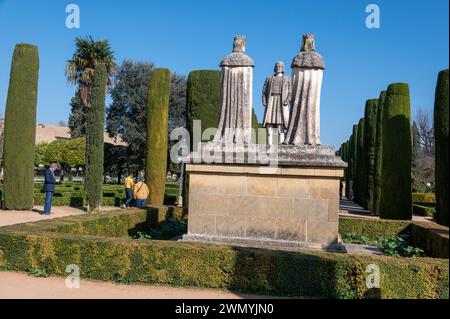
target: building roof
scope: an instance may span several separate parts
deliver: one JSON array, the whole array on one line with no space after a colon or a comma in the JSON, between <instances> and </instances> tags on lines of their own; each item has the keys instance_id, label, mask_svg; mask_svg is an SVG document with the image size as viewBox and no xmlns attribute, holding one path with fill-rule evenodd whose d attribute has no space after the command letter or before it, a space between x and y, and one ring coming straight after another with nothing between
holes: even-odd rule
<instances>
[{"instance_id":1,"label":"building roof","mask_svg":"<svg viewBox=\"0 0 450 319\"><path fill-rule=\"evenodd\" d=\"M70 129L67 127L48 124L36 124L36 144L43 143L43 142L50 143L56 140L71 139ZM120 136L115 138L111 138L105 131L104 136L104 142L109 143L115 145L121 145L126 146L127 144L122 140Z\"/></svg>"}]
</instances>

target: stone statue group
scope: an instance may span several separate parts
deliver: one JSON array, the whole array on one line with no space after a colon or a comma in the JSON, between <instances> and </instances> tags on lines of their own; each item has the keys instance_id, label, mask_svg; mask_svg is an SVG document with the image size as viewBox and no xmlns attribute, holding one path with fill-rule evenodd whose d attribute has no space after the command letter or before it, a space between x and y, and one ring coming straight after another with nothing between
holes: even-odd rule
<instances>
[{"instance_id":1,"label":"stone statue group","mask_svg":"<svg viewBox=\"0 0 450 319\"><path fill-rule=\"evenodd\" d=\"M263 125L268 131L268 140L269 144L281 143L291 145L320 145L320 98L323 73L325 66L322 56L315 51L314 35L304 35L300 52L295 56L291 65L292 71L291 79L285 75L285 67L282 61L275 62L274 75L268 77L265 81L262 94L262 100L265 110ZM215 141L231 142L242 141L247 142L250 136L245 136L245 131L251 127L252 105L252 84L254 61L245 54L245 37L237 35L234 39L233 52L221 60L220 65L222 69L221 112L218 130Z\"/></svg>"}]
</instances>

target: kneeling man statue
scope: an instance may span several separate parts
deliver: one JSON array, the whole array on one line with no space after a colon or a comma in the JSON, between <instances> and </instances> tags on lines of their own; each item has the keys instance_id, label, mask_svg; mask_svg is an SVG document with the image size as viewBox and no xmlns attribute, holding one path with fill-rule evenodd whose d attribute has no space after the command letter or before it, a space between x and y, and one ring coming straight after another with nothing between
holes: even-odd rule
<instances>
[{"instance_id":1,"label":"kneeling man statue","mask_svg":"<svg viewBox=\"0 0 450 319\"><path fill-rule=\"evenodd\" d=\"M275 143L274 134L278 134L278 143L283 143L285 138L285 131L288 126L289 112L289 103L291 95L291 83L289 78L284 75L284 63L280 61L275 63L274 74L266 79L264 85L262 95L263 105L266 107L263 125L268 131L268 143L271 145Z\"/></svg>"}]
</instances>

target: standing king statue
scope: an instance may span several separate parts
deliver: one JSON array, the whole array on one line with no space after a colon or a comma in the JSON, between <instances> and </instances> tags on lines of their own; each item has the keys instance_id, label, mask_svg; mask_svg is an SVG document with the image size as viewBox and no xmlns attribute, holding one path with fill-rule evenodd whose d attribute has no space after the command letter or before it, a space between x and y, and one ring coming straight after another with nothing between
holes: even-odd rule
<instances>
[{"instance_id":1,"label":"standing king statue","mask_svg":"<svg viewBox=\"0 0 450 319\"><path fill-rule=\"evenodd\" d=\"M221 99L220 97L221 109L220 118L218 126L218 131L213 141L228 144L241 143L248 144L251 140L252 100L252 89L254 61L250 57L245 54L245 36L234 36L233 52L222 59L220 65L222 69L221 74Z\"/></svg>"},{"instance_id":2,"label":"standing king statue","mask_svg":"<svg viewBox=\"0 0 450 319\"><path fill-rule=\"evenodd\" d=\"M278 134L279 140L278 138L279 143L283 143L285 138L285 130L288 126L289 112L289 103L291 95L291 84L290 79L286 76L284 76L284 62L278 61L275 65L274 72L275 74L267 78L265 81L262 94L262 102L266 109L265 112L263 125L268 131L268 141L270 145L274 144L274 133Z\"/></svg>"},{"instance_id":3,"label":"standing king statue","mask_svg":"<svg viewBox=\"0 0 450 319\"><path fill-rule=\"evenodd\" d=\"M285 144L302 145L320 145L320 100L323 71L326 67L322 56L315 51L314 35L304 35L303 37L301 50L294 59L291 66L292 70L292 89L291 110L288 129L285 141Z\"/></svg>"}]
</instances>

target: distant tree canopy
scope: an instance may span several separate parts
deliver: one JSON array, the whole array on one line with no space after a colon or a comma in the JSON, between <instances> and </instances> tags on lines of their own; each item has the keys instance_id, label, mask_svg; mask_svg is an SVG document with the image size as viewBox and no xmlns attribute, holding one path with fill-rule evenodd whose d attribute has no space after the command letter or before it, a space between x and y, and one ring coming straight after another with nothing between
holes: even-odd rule
<instances>
[{"instance_id":1,"label":"distant tree canopy","mask_svg":"<svg viewBox=\"0 0 450 319\"><path fill-rule=\"evenodd\" d=\"M128 145L128 150L127 167L133 167L137 170L142 169L144 165L146 145L146 123L147 119L146 104L148 89L148 81L154 69L154 64L147 62L136 62L128 60L124 60L113 78L111 92L112 103L107 109L106 127L110 136L116 136L120 134L122 138ZM185 126L186 90L186 79L184 75L172 74L171 79L171 89L169 101L169 132L176 127Z\"/></svg>"},{"instance_id":2,"label":"distant tree canopy","mask_svg":"<svg viewBox=\"0 0 450 319\"><path fill-rule=\"evenodd\" d=\"M45 165L48 164L45 158L46 152L48 145L48 143L46 142L42 142L38 144L37 144L35 148L35 166L37 167L41 165Z\"/></svg>"},{"instance_id":3,"label":"distant tree canopy","mask_svg":"<svg viewBox=\"0 0 450 319\"><path fill-rule=\"evenodd\" d=\"M70 102L71 112L69 118L68 124L72 138L80 137L86 135L86 109L82 102L78 90L75 95Z\"/></svg>"},{"instance_id":4,"label":"distant tree canopy","mask_svg":"<svg viewBox=\"0 0 450 319\"><path fill-rule=\"evenodd\" d=\"M60 164L65 168L76 167L80 167L84 165L85 161L85 147L86 143L84 138L76 138L69 140L57 140L52 142L45 147L45 154L44 158L45 164L56 163Z\"/></svg>"}]
</instances>

